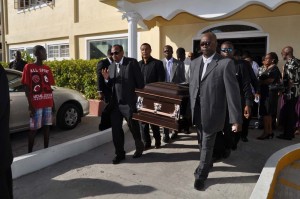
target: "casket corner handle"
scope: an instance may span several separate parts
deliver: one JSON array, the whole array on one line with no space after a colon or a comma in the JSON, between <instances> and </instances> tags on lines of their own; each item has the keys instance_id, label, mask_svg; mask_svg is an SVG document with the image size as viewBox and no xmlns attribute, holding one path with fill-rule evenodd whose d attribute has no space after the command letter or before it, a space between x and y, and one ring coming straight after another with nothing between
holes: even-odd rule
<instances>
[{"instance_id":1,"label":"casket corner handle","mask_svg":"<svg viewBox=\"0 0 300 199\"><path fill-rule=\"evenodd\" d=\"M143 107L143 97L139 96L138 97L136 105L138 111L142 109Z\"/></svg>"}]
</instances>

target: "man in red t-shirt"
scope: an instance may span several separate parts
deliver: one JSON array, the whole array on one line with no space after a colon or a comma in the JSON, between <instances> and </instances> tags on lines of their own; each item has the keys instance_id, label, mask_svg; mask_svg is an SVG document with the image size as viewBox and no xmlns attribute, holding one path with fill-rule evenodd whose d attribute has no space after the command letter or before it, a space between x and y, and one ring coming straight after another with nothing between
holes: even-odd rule
<instances>
[{"instance_id":1,"label":"man in red t-shirt","mask_svg":"<svg viewBox=\"0 0 300 199\"><path fill-rule=\"evenodd\" d=\"M32 152L36 131L41 128L44 134L44 148L47 148L49 143L49 133L50 125L52 125L52 112L54 105L53 95L52 90L50 86L55 84L52 72L49 66L43 65L43 61L47 59L46 49L42 46L38 45L33 48L33 52L36 57L35 63L31 64L27 64L24 68L22 78L22 83L24 84L25 90L29 105L30 123L30 131L28 135L28 153Z\"/></svg>"}]
</instances>

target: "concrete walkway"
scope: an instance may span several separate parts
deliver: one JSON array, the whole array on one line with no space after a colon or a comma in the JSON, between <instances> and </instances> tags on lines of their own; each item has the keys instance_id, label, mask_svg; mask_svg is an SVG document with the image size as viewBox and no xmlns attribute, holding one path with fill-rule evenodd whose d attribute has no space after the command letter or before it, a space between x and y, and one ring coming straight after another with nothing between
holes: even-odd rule
<instances>
[{"instance_id":1,"label":"concrete walkway","mask_svg":"<svg viewBox=\"0 0 300 199\"><path fill-rule=\"evenodd\" d=\"M107 143L101 146L77 156L68 159L38 171L14 180L14 197L17 199L29 199L36 198L43 199L62 198L66 199L83 198L146 198L152 199L193 198L205 198L210 199L223 198L234 198L238 199L249 198L262 170L265 163L270 156L277 151L287 146L300 142L299 136L291 141L281 140L276 138L262 141L254 139L261 134L261 130L250 130L249 135L249 143L240 142L237 150L232 152L230 157L222 162L215 163L207 181L206 182L206 191L196 191L193 187L194 178L193 173L199 162L199 151L197 147L196 134L178 134L181 136L175 142L165 145L160 149L151 149L145 152L141 158L137 159L132 159L132 155L134 151L131 134L127 132L125 138L127 155L125 161L118 165L112 165L111 161L114 156L114 148L112 142Z\"/></svg>"}]
</instances>

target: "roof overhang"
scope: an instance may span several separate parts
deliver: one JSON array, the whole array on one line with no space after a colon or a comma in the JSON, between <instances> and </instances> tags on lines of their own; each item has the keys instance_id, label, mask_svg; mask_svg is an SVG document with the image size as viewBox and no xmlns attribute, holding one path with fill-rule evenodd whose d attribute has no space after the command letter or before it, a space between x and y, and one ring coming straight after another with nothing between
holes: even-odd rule
<instances>
[{"instance_id":1,"label":"roof overhang","mask_svg":"<svg viewBox=\"0 0 300 199\"><path fill-rule=\"evenodd\" d=\"M224 1L216 0L186 0L188 1L180 0L99 0L99 1L110 5L116 7L119 11L123 13L132 12L136 12L141 16L143 20L150 20L154 18L159 16L167 20L171 19L178 14L184 12L189 13L195 16L205 19L219 19L227 17L233 14L250 5L260 5L272 10L287 2L300 2L300 1L290 0L257 0L253 1L245 0L228 0Z\"/></svg>"}]
</instances>

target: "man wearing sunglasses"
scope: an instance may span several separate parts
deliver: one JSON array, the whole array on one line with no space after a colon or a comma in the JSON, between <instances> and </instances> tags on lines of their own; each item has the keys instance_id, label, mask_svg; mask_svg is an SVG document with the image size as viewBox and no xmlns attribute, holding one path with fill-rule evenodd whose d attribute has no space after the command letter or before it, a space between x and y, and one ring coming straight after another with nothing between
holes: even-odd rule
<instances>
[{"instance_id":1,"label":"man wearing sunglasses","mask_svg":"<svg viewBox=\"0 0 300 199\"><path fill-rule=\"evenodd\" d=\"M97 84L99 99L104 101L105 103L109 103L112 94L111 90L106 84L103 77L101 72L103 69L107 69L109 66L113 61L111 53L111 49L110 47L107 51L107 58L101 60L97 63L97 67L96 71L97 75ZM101 114L101 120L99 126L99 130L102 131L106 129L111 128L110 115L107 110L104 109L102 113Z\"/></svg>"},{"instance_id":2,"label":"man wearing sunglasses","mask_svg":"<svg viewBox=\"0 0 300 199\"><path fill-rule=\"evenodd\" d=\"M212 158L215 140L217 133L223 131L226 115L227 106L228 108L230 122L232 125L232 130L236 132L240 130L242 122L241 107L240 96L235 94L239 91L239 86L235 76L235 68L233 60L229 59L223 59L220 55L216 53L217 41L216 35L211 32L203 34L200 41L201 50L203 55L195 59L191 62L190 71L189 90L192 115L192 122L196 125L200 154L200 162L194 173L195 178L194 187L197 190L204 190L204 183L208 176L208 174L212 164Z\"/></svg>"},{"instance_id":3,"label":"man wearing sunglasses","mask_svg":"<svg viewBox=\"0 0 300 199\"><path fill-rule=\"evenodd\" d=\"M170 82L178 84L181 83L185 82L185 67L183 62L178 60L173 57L173 49L170 45L166 45L163 49L164 57L165 57L162 61L164 65L165 72L166 78L165 77L166 82ZM170 139L169 134L169 129L164 128L164 132L163 141L166 143L168 143ZM173 131L171 137L173 139L177 138L177 134L178 132Z\"/></svg>"},{"instance_id":4,"label":"man wearing sunglasses","mask_svg":"<svg viewBox=\"0 0 300 199\"><path fill-rule=\"evenodd\" d=\"M225 141L224 145L225 149L225 159L230 153L231 149L235 150L237 149L237 145L240 139L244 142L248 142L248 128L249 126L252 107L253 105L254 97L251 86L251 84L256 92L257 86L257 79L255 74L250 63L250 62L241 59L241 57L238 52L238 50L236 54L235 52L234 45L229 41L224 41L221 46L221 53L222 57L227 58L234 60L236 73L236 78L239 84L239 91L241 98L241 102L243 110L242 111L243 118L242 131L237 133L231 131L230 124L228 120L228 115L225 123L224 133ZM215 152L218 151L215 146ZM219 155L220 156L222 152L219 151ZM221 140L217 136L217 140ZM223 148L219 146L219 150Z\"/></svg>"},{"instance_id":5,"label":"man wearing sunglasses","mask_svg":"<svg viewBox=\"0 0 300 199\"><path fill-rule=\"evenodd\" d=\"M124 117L127 122L135 142L136 150L134 154L133 153L133 158L139 158L142 154L144 149L144 145L141 139L140 129L138 121L132 119L133 112L136 112L136 107L137 97L135 93L135 89L138 88L142 89L144 86L144 82L142 73L138 63L136 59L132 58L124 57L123 47L117 44L112 47L111 52L112 57L114 61L109 67L108 69L103 69L102 74L107 84L112 90L112 98L110 102L111 109L110 117L111 115L112 135L116 155L112 162L114 164L118 164L125 159L124 140L124 133L122 127Z\"/></svg>"}]
</instances>

